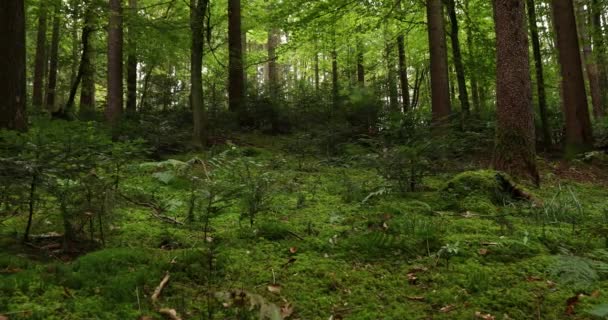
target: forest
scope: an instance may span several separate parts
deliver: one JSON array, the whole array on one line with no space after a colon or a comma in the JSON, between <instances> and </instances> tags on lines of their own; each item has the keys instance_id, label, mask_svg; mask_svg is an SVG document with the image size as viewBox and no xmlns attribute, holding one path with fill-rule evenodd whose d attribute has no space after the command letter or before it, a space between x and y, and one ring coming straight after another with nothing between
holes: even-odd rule
<instances>
[{"instance_id":1,"label":"forest","mask_svg":"<svg viewBox=\"0 0 608 320\"><path fill-rule=\"evenodd\" d=\"M608 319L608 0L0 0L0 320L31 319L136 319L140 320L235 319L475 319L479 320Z\"/></svg>"}]
</instances>

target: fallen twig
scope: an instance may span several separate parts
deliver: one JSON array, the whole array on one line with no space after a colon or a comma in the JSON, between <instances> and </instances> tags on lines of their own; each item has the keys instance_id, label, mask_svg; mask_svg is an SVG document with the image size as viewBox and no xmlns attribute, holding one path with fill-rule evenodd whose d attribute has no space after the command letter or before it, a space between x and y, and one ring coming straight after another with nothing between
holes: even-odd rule
<instances>
[{"instance_id":1,"label":"fallen twig","mask_svg":"<svg viewBox=\"0 0 608 320\"><path fill-rule=\"evenodd\" d=\"M153 304L156 304L157 301L164 288L167 284L170 278L170 275L168 271L165 274L165 275L159 284L156 288L151 298Z\"/></svg>"},{"instance_id":2,"label":"fallen twig","mask_svg":"<svg viewBox=\"0 0 608 320\"><path fill-rule=\"evenodd\" d=\"M162 308L164 309L160 309L158 312L164 316L172 320L182 320L178 315L176 310L174 309Z\"/></svg>"}]
</instances>

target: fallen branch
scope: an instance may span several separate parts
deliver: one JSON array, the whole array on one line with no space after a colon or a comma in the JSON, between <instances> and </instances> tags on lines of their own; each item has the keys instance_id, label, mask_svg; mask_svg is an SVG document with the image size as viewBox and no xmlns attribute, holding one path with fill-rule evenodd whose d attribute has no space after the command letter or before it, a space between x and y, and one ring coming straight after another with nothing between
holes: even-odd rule
<instances>
[{"instance_id":1,"label":"fallen branch","mask_svg":"<svg viewBox=\"0 0 608 320\"><path fill-rule=\"evenodd\" d=\"M178 315L175 309L171 309L163 308L158 311L160 314L172 320L182 320Z\"/></svg>"},{"instance_id":2,"label":"fallen branch","mask_svg":"<svg viewBox=\"0 0 608 320\"><path fill-rule=\"evenodd\" d=\"M184 223L176 219L162 214L165 210L160 206L156 204L148 202L143 202L129 197L121 193L120 192L120 196L124 199L133 204L151 209L152 211L152 216L162 221L173 224L178 225L185 225Z\"/></svg>"},{"instance_id":3,"label":"fallen branch","mask_svg":"<svg viewBox=\"0 0 608 320\"><path fill-rule=\"evenodd\" d=\"M165 274L165 275L159 284L156 288L151 298L153 304L157 304L156 303L160 295L167 284L170 278L170 275L168 271Z\"/></svg>"}]
</instances>

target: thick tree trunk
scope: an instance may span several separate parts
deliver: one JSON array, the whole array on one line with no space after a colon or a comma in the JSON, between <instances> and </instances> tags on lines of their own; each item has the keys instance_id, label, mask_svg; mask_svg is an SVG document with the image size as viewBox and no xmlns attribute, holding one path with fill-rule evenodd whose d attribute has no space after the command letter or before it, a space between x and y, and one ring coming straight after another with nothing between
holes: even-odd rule
<instances>
[{"instance_id":1,"label":"thick tree trunk","mask_svg":"<svg viewBox=\"0 0 608 320\"><path fill-rule=\"evenodd\" d=\"M540 181L535 161L535 131L532 105L530 72L529 68L528 43L525 20L525 3L520 0L494 0L494 12L497 47L497 115L496 142L493 160L493 165L496 169L517 175L527 175L538 185Z\"/></svg>"},{"instance_id":2,"label":"thick tree trunk","mask_svg":"<svg viewBox=\"0 0 608 320\"><path fill-rule=\"evenodd\" d=\"M105 111L105 120L112 126L116 125L120 119L123 109L123 22L121 0L109 0L110 8L110 15L108 29L108 80L107 85L108 89L107 104Z\"/></svg>"},{"instance_id":3,"label":"thick tree trunk","mask_svg":"<svg viewBox=\"0 0 608 320\"><path fill-rule=\"evenodd\" d=\"M81 44L83 49L81 58L82 78L82 86L80 100L80 115L82 119L91 120L95 118L95 66L95 47L91 38L94 26L92 9L90 8L91 4L87 4L85 15L84 27L83 27Z\"/></svg>"},{"instance_id":4,"label":"thick tree trunk","mask_svg":"<svg viewBox=\"0 0 608 320\"><path fill-rule=\"evenodd\" d=\"M592 50L591 38L587 28L587 22L592 14L585 10L585 6L589 7L589 2L584 0L577 0L576 7L578 14L577 25L582 45L583 56L591 97L594 116L597 119L603 117L602 97L598 67L595 62Z\"/></svg>"},{"instance_id":5,"label":"thick tree trunk","mask_svg":"<svg viewBox=\"0 0 608 320\"><path fill-rule=\"evenodd\" d=\"M593 143L593 138L583 74L580 55L577 28L572 0L552 0L554 21L557 37L557 44L561 69L563 106L565 115L566 129L566 135L565 139L567 156L587 150L591 148Z\"/></svg>"},{"instance_id":6,"label":"thick tree trunk","mask_svg":"<svg viewBox=\"0 0 608 320\"><path fill-rule=\"evenodd\" d=\"M450 35L452 46L452 50L454 63L458 85L458 91L461 108L466 118L470 113L470 107L467 89L466 80L459 39L459 30L457 17L454 0L447 0L447 5L449 13L451 31Z\"/></svg>"},{"instance_id":7,"label":"thick tree trunk","mask_svg":"<svg viewBox=\"0 0 608 320\"><path fill-rule=\"evenodd\" d=\"M137 67L138 63L137 56L137 47L135 27L135 20L138 14L138 9L137 0L129 0L129 8L130 14L129 21L131 22L128 28L128 40L127 75L127 96L126 111L131 114L135 113L137 108Z\"/></svg>"},{"instance_id":8,"label":"thick tree trunk","mask_svg":"<svg viewBox=\"0 0 608 320\"><path fill-rule=\"evenodd\" d=\"M208 0L190 0L190 23L192 36L190 82L191 82L190 95L190 101L194 122L193 141L195 145L201 147L206 145L208 137L207 115L204 104L202 70L204 42L204 17Z\"/></svg>"},{"instance_id":9,"label":"thick tree trunk","mask_svg":"<svg viewBox=\"0 0 608 320\"><path fill-rule=\"evenodd\" d=\"M228 16L229 22L228 26L229 48L229 81L228 85L229 107L230 111L237 112L242 112L245 96L244 90L243 59L241 21L241 0L228 0Z\"/></svg>"},{"instance_id":10,"label":"thick tree trunk","mask_svg":"<svg viewBox=\"0 0 608 320\"><path fill-rule=\"evenodd\" d=\"M0 1L0 117L0 129L23 130L27 130L26 105L26 59L25 26L25 13L23 0L12 0L10 1Z\"/></svg>"},{"instance_id":11,"label":"thick tree trunk","mask_svg":"<svg viewBox=\"0 0 608 320\"><path fill-rule=\"evenodd\" d=\"M53 17L53 24L51 44L50 57L49 75L47 87L46 107L49 111L54 112L55 110L55 103L57 83L58 61L59 35L61 17L60 14L60 4L56 4Z\"/></svg>"},{"instance_id":12,"label":"thick tree trunk","mask_svg":"<svg viewBox=\"0 0 608 320\"><path fill-rule=\"evenodd\" d=\"M444 122L451 112L447 59L446 43L444 25L444 19L442 11L442 0L427 0L426 6L427 8L427 17L429 42L431 71L431 93L432 105L433 123Z\"/></svg>"},{"instance_id":13,"label":"thick tree trunk","mask_svg":"<svg viewBox=\"0 0 608 320\"><path fill-rule=\"evenodd\" d=\"M47 5L41 2L39 9L40 10L39 14L36 47L33 87L33 105L36 110L40 111L44 102L43 93L44 95L44 80L46 65L46 49L47 43L46 39L47 25Z\"/></svg>"},{"instance_id":14,"label":"thick tree trunk","mask_svg":"<svg viewBox=\"0 0 608 320\"><path fill-rule=\"evenodd\" d=\"M547 148L551 147L552 143L552 139L550 126L548 118L543 65L537 22L536 11L534 0L527 0L528 24L529 25L535 65L537 92L538 97L539 113L541 121L543 145Z\"/></svg>"}]
</instances>

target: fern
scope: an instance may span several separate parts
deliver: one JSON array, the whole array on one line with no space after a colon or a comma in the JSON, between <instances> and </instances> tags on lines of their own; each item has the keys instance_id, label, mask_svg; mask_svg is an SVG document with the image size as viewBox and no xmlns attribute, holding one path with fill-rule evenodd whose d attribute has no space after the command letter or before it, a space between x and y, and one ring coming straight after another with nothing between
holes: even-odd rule
<instances>
[{"instance_id":1,"label":"fern","mask_svg":"<svg viewBox=\"0 0 608 320\"><path fill-rule=\"evenodd\" d=\"M598 273L594 267L594 261L584 258L573 256L558 256L554 264L549 269L549 273L558 280L561 285L573 288L574 291L587 291L600 280Z\"/></svg>"}]
</instances>

